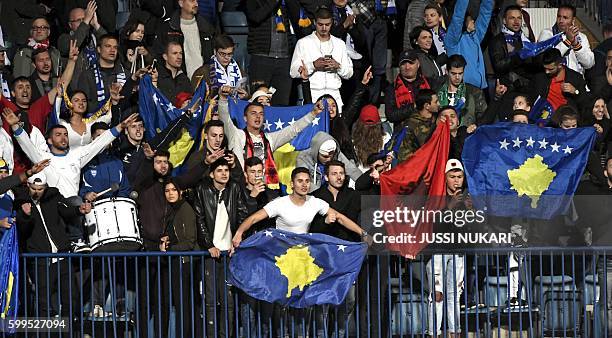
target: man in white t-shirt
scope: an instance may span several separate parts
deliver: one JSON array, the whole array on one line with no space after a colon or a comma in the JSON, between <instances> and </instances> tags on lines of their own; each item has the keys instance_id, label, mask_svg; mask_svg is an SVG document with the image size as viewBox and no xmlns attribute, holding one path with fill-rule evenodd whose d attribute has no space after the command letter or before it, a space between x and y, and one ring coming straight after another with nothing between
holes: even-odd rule
<instances>
[{"instance_id":1,"label":"man in white t-shirt","mask_svg":"<svg viewBox=\"0 0 612 338\"><path fill-rule=\"evenodd\" d=\"M239 246L243 235L252 225L269 217L276 217L276 228L295 233L308 233L310 225L315 215L319 214L326 217L325 222L329 224L337 222L348 229L360 235L362 239L370 242L371 238L366 231L365 231L349 218L333 209L329 207L328 203L318 198L308 195L310 187L310 173L308 169L301 167L293 169L291 176L291 187L293 191L291 195L278 198L270 202L263 208L251 215L243 222L235 233L232 242L234 248Z\"/></svg>"}]
</instances>

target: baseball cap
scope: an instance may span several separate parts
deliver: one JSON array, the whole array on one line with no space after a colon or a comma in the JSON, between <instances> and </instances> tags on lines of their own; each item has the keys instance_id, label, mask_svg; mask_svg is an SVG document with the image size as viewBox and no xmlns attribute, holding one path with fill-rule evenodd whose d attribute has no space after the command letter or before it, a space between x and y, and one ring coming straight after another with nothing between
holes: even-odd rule
<instances>
[{"instance_id":1,"label":"baseball cap","mask_svg":"<svg viewBox=\"0 0 612 338\"><path fill-rule=\"evenodd\" d=\"M276 91L276 89L272 87L271 87L266 91L262 90L258 90L254 92L249 100L249 102L251 102L256 101L258 97L262 96L266 96L269 98L271 98L274 94Z\"/></svg>"},{"instance_id":2,"label":"baseball cap","mask_svg":"<svg viewBox=\"0 0 612 338\"><path fill-rule=\"evenodd\" d=\"M407 62L414 63L417 59L418 61L418 55L416 51L414 50L405 50L400 54L399 59L399 65L400 65L405 62Z\"/></svg>"},{"instance_id":3,"label":"baseball cap","mask_svg":"<svg viewBox=\"0 0 612 338\"><path fill-rule=\"evenodd\" d=\"M456 159L449 159L446 164L445 171L445 173L447 173L452 170L459 170L464 171L464 169L460 161Z\"/></svg>"},{"instance_id":4,"label":"baseball cap","mask_svg":"<svg viewBox=\"0 0 612 338\"><path fill-rule=\"evenodd\" d=\"M336 150L337 146L335 141L331 139L324 141L319 148L319 154L324 155L322 156L327 156L332 152Z\"/></svg>"},{"instance_id":5,"label":"baseball cap","mask_svg":"<svg viewBox=\"0 0 612 338\"><path fill-rule=\"evenodd\" d=\"M360 112L359 119L362 122L367 125L369 125L376 124L381 122L379 112L378 114L378 109L373 105L370 105L370 104L363 107Z\"/></svg>"},{"instance_id":6,"label":"baseball cap","mask_svg":"<svg viewBox=\"0 0 612 338\"><path fill-rule=\"evenodd\" d=\"M35 185L45 185L47 184L47 180L46 176L44 172L40 172L28 178L27 182L30 184Z\"/></svg>"}]
</instances>

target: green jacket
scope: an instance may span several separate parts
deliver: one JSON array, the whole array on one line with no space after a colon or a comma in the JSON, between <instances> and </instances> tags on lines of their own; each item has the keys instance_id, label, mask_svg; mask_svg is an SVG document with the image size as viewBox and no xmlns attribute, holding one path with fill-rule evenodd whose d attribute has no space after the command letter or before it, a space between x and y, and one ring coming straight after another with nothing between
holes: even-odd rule
<instances>
[{"instance_id":1,"label":"green jacket","mask_svg":"<svg viewBox=\"0 0 612 338\"><path fill-rule=\"evenodd\" d=\"M468 126L476 123L476 117L481 115L486 111L487 105L482 90L469 84L463 83L458 87L457 94L465 100L459 113L460 122L460 126ZM438 99L439 97L441 107L449 105L448 92L449 80L446 80L438 91ZM456 102L455 106L457 106Z\"/></svg>"},{"instance_id":2,"label":"green jacket","mask_svg":"<svg viewBox=\"0 0 612 338\"><path fill-rule=\"evenodd\" d=\"M420 114L416 113L411 115L404 125L406 132L399 149L398 162L402 162L428 141L434 129L435 118L423 118Z\"/></svg>"}]
</instances>

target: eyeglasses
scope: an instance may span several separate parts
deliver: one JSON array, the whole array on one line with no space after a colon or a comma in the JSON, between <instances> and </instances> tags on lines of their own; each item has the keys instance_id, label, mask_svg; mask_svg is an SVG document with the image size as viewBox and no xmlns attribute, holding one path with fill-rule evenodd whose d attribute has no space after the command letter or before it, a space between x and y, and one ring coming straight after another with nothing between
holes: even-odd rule
<instances>
[{"instance_id":1,"label":"eyeglasses","mask_svg":"<svg viewBox=\"0 0 612 338\"><path fill-rule=\"evenodd\" d=\"M46 31L50 29L50 27L48 26L33 26L32 29L32 31Z\"/></svg>"},{"instance_id":2,"label":"eyeglasses","mask_svg":"<svg viewBox=\"0 0 612 338\"><path fill-rule=\"evenodd\" d=\"M229 53L221 52L222 51L217 51L217 53L220 57L229 58L233 57L234 53L234 52Z\"/></svg>"},{"instance_id":3,"label":"eyeglasses","mask_svg":"<svg viewBox=\"0 0 612 338\"><path fill-rule=\"evenodd\" d=\"M77 18L79 19L69 20L70 24L71 23L83 22L84 20L84 18Z\"/></svg>"}]
</instances>

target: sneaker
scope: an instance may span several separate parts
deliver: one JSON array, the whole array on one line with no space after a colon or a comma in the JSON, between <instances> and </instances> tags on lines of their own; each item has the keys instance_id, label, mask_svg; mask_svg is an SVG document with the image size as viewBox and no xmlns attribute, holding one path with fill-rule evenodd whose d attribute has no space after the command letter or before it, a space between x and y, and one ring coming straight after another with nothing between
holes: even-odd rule
<instances>
[{"instance_id":1,"label":"sneaker","mask_svg":"<svg viewBox=\"0 0 612 338\"><path fill-rule=\"evenodd\" d=\"M71 245L73 254L74 253L90 253L91 251L91 249L89 245L82 240L78 240L77 242L72 242Z\"/></svg>"},{"instance_id":2,"label":"sneaker","mask_svg":"<svg viewBox=\"0 0 612 338\"><path fill-rule=\"evenodd\" d=\"M526 300L520 299L520 301L517 297L513 297L508 301L506 301L505 307L512 310L524 309L528 309L528 304Z\"/></svg>"},{"instance_id":3,"label":"sneaker","mask_svg":"<svg viewBox=\"0 0 612 338\"><path fill-rule=\"evenodd\" d=\"M95 305L93 310L92 313L92 317L97 318L104 318L104 316L105 316L103 307L100 305Z\"/></svg>"}]
</instances>

